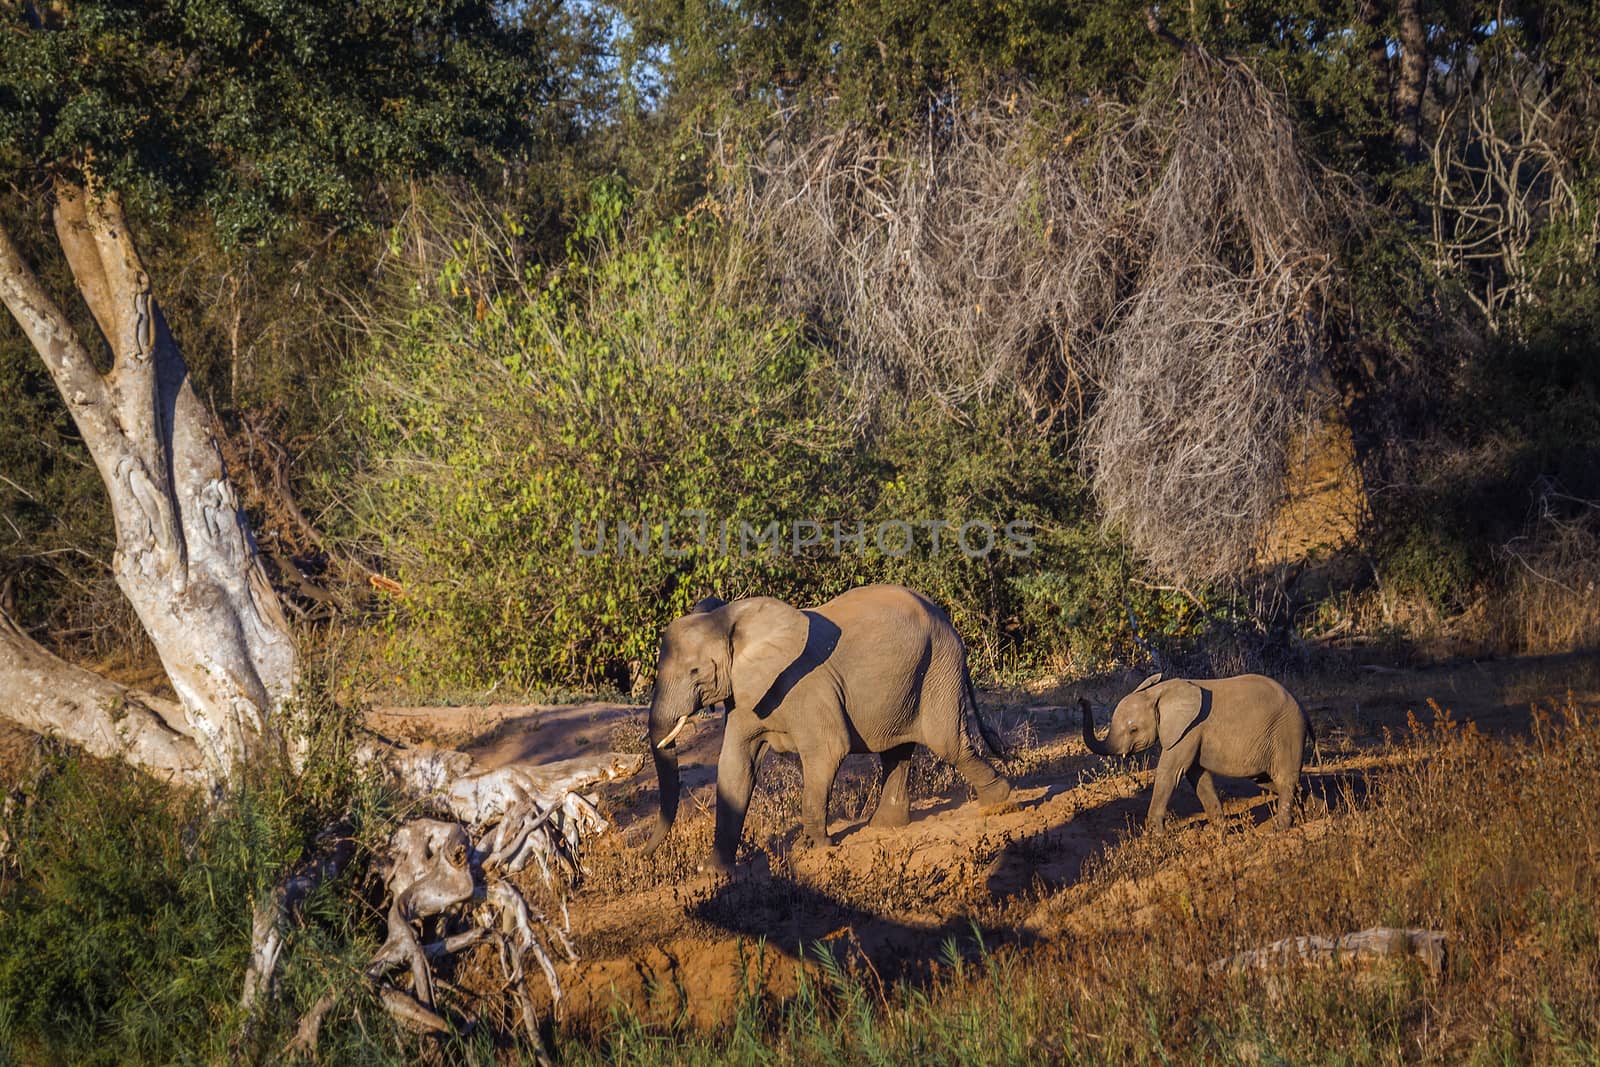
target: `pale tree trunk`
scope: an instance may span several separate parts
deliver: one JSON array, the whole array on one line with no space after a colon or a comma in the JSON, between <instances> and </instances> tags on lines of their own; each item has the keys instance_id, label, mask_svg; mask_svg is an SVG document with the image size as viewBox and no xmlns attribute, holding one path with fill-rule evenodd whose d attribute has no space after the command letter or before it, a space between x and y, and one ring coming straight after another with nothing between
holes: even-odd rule
<instances>
[{"instance_id":1,"label":"pale tree trunk","mask_svg":"<svg viewBox=\"0 0 1600 1067\"><path fill-rule=\"evenodd\" d=\"M281 751L282 733L276 720L296 680L296 650L214 443L209 413L195 393L185 363L167 328L115 194L90 192L64 183L57 188L54 227L76 283L111 351L111 370L100 374L87 346L0 226L0 302L4 303L49 369L108 491L116 532L114 576L151 638L180 700L183 726L213 780L228 781L254 755ZM70 702L33 702L33 716L54 716L54 729L67 737L83 731ZM19 702L19 676L0 672L0 714ZM179 725L156 716L145 723L150 731ZM141 752L144 742L134 738L127 753Z\"/></svg>"},{"instance_id":2,"label":"pale tree trunk","mask_svg":"<svg viewBox=\"0 0 1600 1067\"><path fill-rule=\"evenodd\" d=\"M4 712L10 720L37 733L56 735L81 746L93 756L122 760L170 780L188 784L204 784L208 776L198 747L186 731L182 710L173 703L119 685L86 670L65 663L34 642L4 612L0 610L0 696L5 702Z\"/></svg>"},{"instance_id":3,"label":"pale tree trunk","mask_svg":"<svg viewBox=\"0 0 1600 1067\"><path fill-rule=\"evenodd\" d=\"M112 366L101 374L85 344L0 225L0 298L45 362L106 485L118 538L112 570L156 647L179 699L177 706L74 667L38 646L0 609L0 714L24 727L77 742L94 755L118 758L172 780L224 784L254 755L278 756L285 731L278 721L296 680L295 647L227 476L208 412L194 392L184 361L163 320L116 196L59 184L54 218L56 233L80 292L111 349ZM435 801L473 826L523 825L588 782L632 774L641 758L605 753L565 765L480 768L469 755L451 750L393 745L369 734L356 742L361 761L379 761L403 792Z\"/></svg>"},{"instance_id":4,"label":"pale tree trunk","mask_svg":"<svg viewBox=\"0 0 1600 1067\"><path fill-rule=\"evenodd\" d=\"M0 608L0 714L24 727L75 742L93 755L122 760L180 784L224 785L254 760L284 754L282 716L296 680L295 646L263 569L202 404L161 314L116 196L59 185L54 216L56 234L79 289L111 351L111 368L101 374L85 344L0 225L0 298L44 360L107 487L116 533L113 573L151 638L180 700L178 707L72 666L35 643ZM366 971L381 1001L401 1019L445 1031L449 1024L434 1008L430 960L489 937L497 943L507 983L523 985L529 1031L538 1036L524 961L538 961L557 999L560 988L549 944L577 959L565 929L538 911L505 876L535 862L551 886L579 875L584 841L609 827L585 789L638 772L643 757L602 752L555 764L481 767L465 752L395 745L365 733L355 739L358 762L379 763L406 794L452 814L466 826L429 820L407 823L396 832L390 860L413 876L390 885L389 939ZM252 950L241 1002L247 1020L270 991L299 899L341 868L355 850L330 832L331 849L317 849L268 898L253 903ZM422 919L481 898L484 921L467 935L424 945L414 927ZM307 1016L298 1041L314 1053L318 1023L332 1002L331 993ZM417 834L443 835L458 848L406 848ZM410 964L413 992L392 986L386 977L401 964ZM441 897L435 882L454 887Z\"/></svg>"}]
</instances>

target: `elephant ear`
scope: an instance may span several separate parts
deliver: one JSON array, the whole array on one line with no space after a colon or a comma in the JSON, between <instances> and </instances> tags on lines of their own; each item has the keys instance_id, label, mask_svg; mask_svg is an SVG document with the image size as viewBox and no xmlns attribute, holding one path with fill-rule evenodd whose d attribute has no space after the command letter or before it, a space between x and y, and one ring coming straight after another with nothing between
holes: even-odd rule
<instances>
[{"instance_id":1,"label":"elephant ear","mask_svg":"<svg viewBox=\"0 0 1600 1067\"><path fill-rule=\"evenodd\" d=\"M1161 682L1164 676L1160 671L1148 677L1135 688L1132 692L1140 692L1148 689Z\"/></svg>"},{"instance_id":2,"label":"elephant ear","mask_svg":"<svg viewBox=\"0 0 1600 1067\"><path fill-rule=\"evenodd\" d=\"M709 595L696 603L687 614L703 614L712 612L726 606L727 602L714 595Z\"/></svg>"},{"instance_id":3,"label":"elephant ear","mask_svg":"<svg viewBox=\"0 0 1600 1067\"><path fill-rule=\"evenodd\" d=\"M1156 697L1158 720L1158 733L1163 749L1169 748L1176 744L1193 725L1205 707L1205 692L1191 682L1183 679L1175 679L1164 684Z\"/></svg>"},{"instance_id":4,"label":"elephant ear","mask_svg":"<svg viewBox=\"0 0 1600 1067\"><path fill-rule=\"evenodd\" d=\"M781 674L804 655L809 635L809 621L807 615L784 602L768 596L736 601L719 610L727 613L730 623L731 672L734 706L755 711Z\"/></svg>"}]
</instances>

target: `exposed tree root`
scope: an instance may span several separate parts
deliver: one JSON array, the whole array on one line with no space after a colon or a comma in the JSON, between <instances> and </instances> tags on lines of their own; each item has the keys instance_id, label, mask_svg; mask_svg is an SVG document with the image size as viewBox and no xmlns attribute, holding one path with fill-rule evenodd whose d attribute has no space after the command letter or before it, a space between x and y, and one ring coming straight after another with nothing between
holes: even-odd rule
<instances>
[{"instance_id":1,"label":"exposed tree root","mask_svg":"<svg viewBox=\"0 0 1600 1067\"><path fill-rule=\"evenodd\" d=\"M390 895L386 940L364 971L385 1008L405 1027L425 1034L464 1029L437 1006L434 966L485 940L494 941L507 987L517 991L528 1033L543 1056L539 1022L528 983L528 959L537 963L558 1005L562 992L554 957L557 951L571 963L579 958L569 938L565 906L559 925L534 905L505 876L536 862L547 884L561 892L583 875L581 856L585 839L609 828L591 799L574 790L637 772L643 757L607 753L541 766L517 765L461 776L439 796L463 822L426 819L409 820L394 833L383 861L385 883ZM281 886L271 902L257 909L252 960L242 1004L248 1010L258 1002L274 968L293 909L287 900L333 868L315 859ZM338 994L330 990L303 1016L285 1053L314 1054L322 1022ZM473 922L464 930L424 944L419 933L421 921L437 915ZM390 979L401 967L410 972L409 991ZM471 825L479 843L473 844L465 824Z\"/></svg>"},{"instance_id":2,"label":"exposed tree root","mask_svg":"<svg viewBox=\"0 0 1600 1067\"><path fill-rule=\"evenodd\" d=\"M560 926L527 901L506 877L536 864L545 883L559 892L582 878L584 842L610 827L586 791L598 783L630 776L642 767L642 755L599 753L543 765L520 763L484 768L462 751L398 744L370 733L357 741L357 759L380 768L401 791L423 804L447 811L455 821L411 820L395 831L386 860L385 880L392 897L386 942L365 971L387 1009L406 1026L435 1033L451 1025L436 1007L431 966L485 939L495 941L507 985L519 988L529 1033L537 1039L538 1027L527 988L528 962L534 960L558 1002L561 994L554 956L577 960L563 916ZM214 780L178 706L102 678L51 655L0 612L0 694L0 714L29 729L73 741L95 756L120 759L177 784L205 787ZM310 856L293 869L253 911L251 952L240 997L246 1035L272 994L288 933L302 905L318 885L341 874L355 853L348 825L327 829ZM416 923L458 909L472 909L477 926L433 943L421 943ZM296 1051L313 1051L322 1018L333 1005L332 993L307 1012L291 1045ZM390 973L404 965L411 973L409 993L389 983Z\"/></svg>"}]
</instances>

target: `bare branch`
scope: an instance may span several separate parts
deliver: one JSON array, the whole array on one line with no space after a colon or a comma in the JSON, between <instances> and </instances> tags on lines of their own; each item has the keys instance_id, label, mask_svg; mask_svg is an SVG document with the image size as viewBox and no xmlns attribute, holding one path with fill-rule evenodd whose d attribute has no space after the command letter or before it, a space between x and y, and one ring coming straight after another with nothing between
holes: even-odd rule
<instances>
[{"instance_id":1,"label":"bare branch","mask_svg":"<svg viewBox=\"0 0 1600 1067\"><path fill-rule=\"evenodd\" d=\"M59 659L32 640L7 614L0 613L0 715L28 729L76 743L96 757L119 759L181 784L200 784L208 780L200 748L185 729L182 710L170 702L121 685Z\"/></svg>"},{"instance_id":2,"label":"bare branch","mask_svg":"<svg viewBox=\"0 0 1600 1067\"><path fill-rule=\"evenodd\" d=\"M104 381L96 370L91 355L57 304L45 291L34 272L23 259L5 226L0 222L0 298L44 362L103 474L116 466L115 458L106 459L103 450L122 448L122 436L112 412Z\"/></svg>"}]
</instances>

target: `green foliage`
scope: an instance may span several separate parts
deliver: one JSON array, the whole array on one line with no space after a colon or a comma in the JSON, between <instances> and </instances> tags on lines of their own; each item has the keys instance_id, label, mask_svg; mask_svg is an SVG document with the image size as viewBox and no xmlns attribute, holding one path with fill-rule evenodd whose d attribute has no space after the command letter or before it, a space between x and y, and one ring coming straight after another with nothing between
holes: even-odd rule
<instances>
[{"instance_id":1,"label":"green foliage","mask_svg":"<svg viewBox=\"0 0 1600 1067\"><path fill-rule=\"evenodd\" d=\"M1474 555L1474 542L1460 530L1451 528L1434 517L1396 526L1379 545L1380 576L1385 584L1400 594L1422 597L1438 610L1448 613L1461 611L1487 561Z\"/></svg>"},{"instance_id":2,"label":"green foliage","mask_svg":"<svg viewBox=\"0 0 1600 1067\"><path fill-rule=\"evenodd\" d=\"M273 233L295 219L318 215L342 224L357 220L369 180L425 172L462 172L527 151L543 102L555 94L544 61L547 38L482 0L334 4L297 0L266 5L219 0L149 3L122 0L77 0L68 4L8 4L0 37L0 172L11 178L93 177L138 199L148 212L174 200L207 203L224 231L238 239Z\"/></svg>"},{"instance_id":3,"label":"green foliage","mask_svg":"<svg viewBox=\"0 0 1600 1067\"><path fill-rule=\"evenodd\" d=\"M1126 623L1084 630L1092 595L1111 601L1111 568L1087 584L1030 582L1026 577L1074 570L1088 557L1126 559L1120 547L1089 534L1093 517L1064 441L1039 432L1014 406L996 401L953 414L925 400L887 407L868 425L857 425L857 406L832 357L766 298L754 248L706 216L632 236L622 226L628 199L620 185L598 186L592 211L576 222L569 257L557 267L511 270L504 251L516 236L509 231L458 238L436 274L400 285L401 312L371 326L374 350L353 372L348 395L359 415L348 440L361 461L325 490L348 499L347 530L387 561L407 592L387 612L389 658L404 683L427 690L630 685L649 673L663 625L704 596L771 595L810 605L861 582L910 584L941 602L989 668L1036 664L1071 637L1085 656L1105 654ZM776 551L756 539L776 523Z\"/></svg>"},{"instance_id":4,"label":"green foliage","mask_svg":"<svg viewBox=\"0 0 1600 1067\"><path fill-rule=\"evenodd\" d=\"M765 524L840 513L860 462L833 397L842 386L828 374L795 325L702 281L719 251L707 223L687 224L620 246L621 191L601 186L593 212L575 230L572 255L561 268L497 277L496 244L483 235L459 241L430 291L421 292L402 323L388 328L352 383L361 403L355 439L366 453L355 529L380 541L409 593L394 615L402 661L448 684L627 681L627 665L653 662L658 626L712 591L805 597L828 584L826 562L812 576L795 573L777 552L739 558L737 522ZM698 546L699 518L684 509L702 510L712 524L731 519L734 549L723 555L717 528ZM641 531L649 549L618 548L621 523Z\"/></svg>"},{"instance_id":5,"label":"green foliage","mask_svg":"<svg viewBox=\"0 0 1600 1067\"><path fill-rule=\"evenodd\" d=\"M109 556L110 511L97 473L79 453L67 413L54 392L44 365L31 350L0 342L0 396L6 397L7 417L0 420L0 513L9 519L8 535L0 545L0 575L29 570L42 575L66 574L84 581L93 581L92 569L83 566L78 551L87 547ZM17 608L21 617L33 621L63 610L57 601L64 585L47 579L21 583Z\"/></svg>"},{"instance_id":6,"label":"green foliage","mask_svg":"<svg viewBox=\"0 0 1600 1067\"><path fill-rule=\"evenodd\" d=\"M224 1051L241 1022L236 1009L250 937L250 902L267 892L308 841L304 820L316 807L282 786L246 789L219 809L195 797L175 799L165 786L127 768L50 750L31 779L23 783L11 834L16 849L0 872L0 1057L109 1064L197 1061ZM297 990L331 964L349 974L362 946L350 938L351 914L340 885L325 885L307 903L311 926L294 940L288 989Z\"/></svg>"},{"instance_id":7,"label":"green foliage","mask_svg":"<svg viewBox=\"0 0 1600 1067\"><path fill-rule=\"evenodd\" d=\"M301 1014L332 987L343 994L320 1047L340 1062L391 1061L399 1046L381 1011L355 977L376 948L379 926L362 890L362 876L391 828L387 799L372 774L357 772L349 750L355 713L328 700L327 663L312 660L289 719L307 742L306 766L297 777L277 768L259 768L223 799L179 792L119 763L94 760L45 741L31 767L4 767L0 785L8 799L6 837L11 849L0 857L0 1061L98 1063L246 1062L281 1047ZM341 877L318 885L301 907L302 922L289 932L280 966L280 991L244 1041L238 1004L251 937L252 909L336 821L355 837L356 855ZM357 1006L368 1021L354 1022Z\"/></svg>"},{"instance_id":8,"label":"green foliage","mask_svg":"<svg viewBox=\"0 0 1600 1067\"><path fill-rule=\"evenodd\" d=\"M137 648L141 633L106 564L115 545L110 510L98 472L88 455L42 361L5 314L0 313L0 393L5 411L0 417L0 586L10 587L14 595L13 616L24 626L64 637L60 642L96 659L109 657L131 645ZM12 223L15 203L0 206L0 226ZM45 273L45 284L62 282L67 269L62 263L55 274ZM34 251L25 238L20 241L25 253Z\"/></svg>"},{"instance_id":9,"label":"green foliage","mask_svg":"<svg viewBox=\"0 0 1600 1067\"><path fill-rule=\"evenodd\" d=\"M999 5L973 3L933 4L909 0L883 0L846 6L776 0L730 8L714 4L666 4L645 0L631 0L621 5L632 31L627 44L635 57L647 57L669 48L672 90L687 103L705 86L736 84L767 105L781 99L784 92L825 86L840 96L848 109L864 114L920 110L929 95L956 84L978 84L998 76L1018 77L1053 87L1121 80L1163 46L1145 31L1141 6L1119 1L1067 6L1027 0Z\"/></svg>"}]
</instances>

